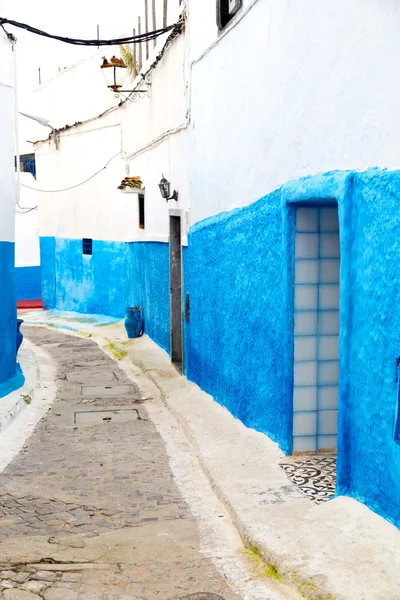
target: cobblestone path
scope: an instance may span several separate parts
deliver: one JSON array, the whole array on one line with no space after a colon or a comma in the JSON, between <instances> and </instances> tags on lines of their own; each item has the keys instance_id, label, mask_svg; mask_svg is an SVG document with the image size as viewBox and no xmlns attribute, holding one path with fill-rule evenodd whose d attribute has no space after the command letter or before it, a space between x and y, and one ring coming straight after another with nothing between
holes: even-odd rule
<instances>
[{"instance_id":1,"label":"cobblestone path","mask_svg":"<svg viewBox=\"0 0 400 600\"><path fill-rule=\"evenodd\" d=\"M57 397L51 409L38 425L24 448L0 475L0 600L143 600L176 600L198 592L208 592L222 596L226 600L239 600L211 562L201 554L195 520L175 485L162 439L148 415L138 387L132 383L114 361L103 353L94 342L38 327L27 327L24 332L27 338L50 354L57 367Z\"/></svg>"}]
</instances>

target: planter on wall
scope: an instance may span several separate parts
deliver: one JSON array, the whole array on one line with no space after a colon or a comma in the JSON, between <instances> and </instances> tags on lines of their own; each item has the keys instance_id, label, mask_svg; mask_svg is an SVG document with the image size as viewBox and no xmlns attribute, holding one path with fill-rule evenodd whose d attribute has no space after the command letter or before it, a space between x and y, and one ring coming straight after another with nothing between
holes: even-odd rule
<instances>
[{"instance_id":1,"label":"planter on wall","mask_svg":"<svg viewBox=\"0 0 400 600\"><path fill-rule=\"evenodd\" d=\"M144 192L144 188L136 188L130 187L126 187L120 190L123 193L142 193Z\"/></svg>"}]
</instances>

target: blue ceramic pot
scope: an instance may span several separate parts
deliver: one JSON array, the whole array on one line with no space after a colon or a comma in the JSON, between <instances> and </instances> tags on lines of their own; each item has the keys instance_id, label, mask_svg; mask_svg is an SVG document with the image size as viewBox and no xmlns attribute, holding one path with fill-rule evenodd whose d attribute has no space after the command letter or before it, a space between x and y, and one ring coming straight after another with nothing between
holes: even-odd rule
<instances>
[{"instance_id":1,"label":"blue ceramic pot","mask_svg":"<svg viewBox=\"0 0 400 600\"><path fill-rule=\"evenodd\" d=\"M143 335L144 329L144 323L140 313L140 309L138 306L133 308L128 308L126 314L125 322L124 323L127 334L130 339L139 337Z\"/></svg>"},{"instance_id":2,"label":"blue ceramic pot","mask_svg":"<svg viewBox=\"0 0 400 600\"><path fill-rule=\"evenodd\" d=\"M17 319L17 323L16 342L16 353L18 353L18 351L22 343L23 339L23 335L21 331L20 332L20 328L23 322L24 322L23 319Z\"/></svg>"}]
</instances>

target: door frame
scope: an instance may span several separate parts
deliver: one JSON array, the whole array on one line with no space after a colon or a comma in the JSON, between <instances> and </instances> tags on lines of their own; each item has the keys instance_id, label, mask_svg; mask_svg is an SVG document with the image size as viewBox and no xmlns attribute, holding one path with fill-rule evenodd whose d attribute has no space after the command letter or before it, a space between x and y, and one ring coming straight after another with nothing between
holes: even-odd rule
<instances>
[{"instance_id":1,"label":"door frame","mask_svg":"<svg viewBox=\"0 0 400 600\"><path fill-rule=\"evenodd\" d=\"M322 199L318 199L318 201L302 202L292 205L291 206L292 230L291 234L292 250L292 270L291 275L293 291L292 320L292 329L293 333L292 342L293 364L292 401L292 414L294 420L294 392L295 388L294 381L294 374L295 360L294 356L295 334L294 328L295 326L295 314L294 297L296 289L296 283L295 279L296 271L296 241L295 243L297 210L303 208L311 210L319 210L328 208L336 210L338 217L338 232L339 246L341 246L341 241L339 215L339 205L337 201L332 199L326 200ZM337 440L339 437L339 414L341 361L339 355L338 364L339 369L338 392L338 400L337 409L338 413L337 424ZM337 445L335 449L320 449L305 451L298 451L301 454L325 453L323 452L337 453ZM318 427L320 410L317 403L316 413L317 423L316 437L318 447L318 440L319 432ZM340 337L340 315L341 309L340 302L341 298L339 296L339 304L338 308L339 314L339 321L338 344ZM339 275L339 280L338 284L340 291L342 284L341 278ZM317 337L317 346L319 343L319 337L320 335L318 326ZM294 437L292 428L292 446L294 443ZM320 229L318 229L318 235L322 235ZM318 305L317 312L319 314L320 309ZM319 358L317 353L317 362L318 364ZM317 388L319 387L317 380ZM339 259L341 262L341 255Z\"/></svg>"},{"instance_id":2,"label":"door frame","mask_svg":"<svg viewBox=\"0 0 400 600\"><path fill-rule=\"evenodd\" d=\"M182 212L179 210L170 210L169 215L169 232L170 296L170 337L171 359L172 362L180 372L183 372L183 303L183 279L182 256Z\"/></svg>"}]
</instances>

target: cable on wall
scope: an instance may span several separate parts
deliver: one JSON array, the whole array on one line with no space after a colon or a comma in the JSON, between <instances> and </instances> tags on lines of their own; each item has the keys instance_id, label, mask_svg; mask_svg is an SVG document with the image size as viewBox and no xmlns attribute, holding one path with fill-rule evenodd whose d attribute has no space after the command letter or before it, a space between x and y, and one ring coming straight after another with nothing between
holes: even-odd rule
<instances>
[{"instance_id":1,"label":"cable on wall","mask_svg":"<svg viewBox=\"0 0 400 600\"><path fill-rule=\"evenodd\" d=\"M108 167L109 164L118 156L122 154L122 151L119 152L109 159L107 163L99 170L89 177L83 181L70 187L56 190L44 190L31 187L21 183L21 186L38 192L45 193L56 193L68 191L75 188L79 187L83 185L92 179ZM29 210L33 210L35 207Z\"/></svg>"},{"instance_id":2,"label":"cable on wall","mask_svg":"<svg viewBox=\"0 0 400 600\"><path fill-rule=\"evenodd\" d=\"M21 211L21 210L16 209L16 212L19 214L26 214L38 209L38 205L31 208L27 209Z\"/></svg>"}]
</instances>

